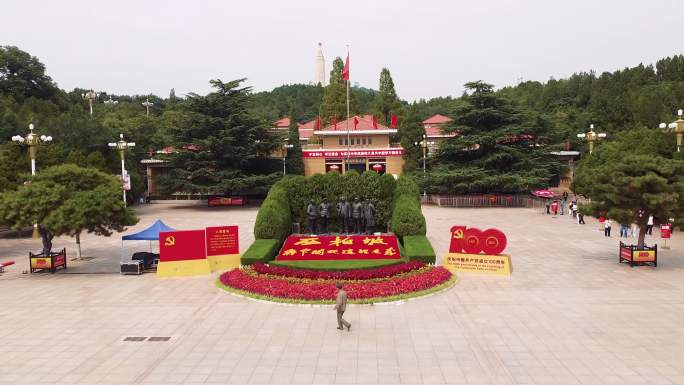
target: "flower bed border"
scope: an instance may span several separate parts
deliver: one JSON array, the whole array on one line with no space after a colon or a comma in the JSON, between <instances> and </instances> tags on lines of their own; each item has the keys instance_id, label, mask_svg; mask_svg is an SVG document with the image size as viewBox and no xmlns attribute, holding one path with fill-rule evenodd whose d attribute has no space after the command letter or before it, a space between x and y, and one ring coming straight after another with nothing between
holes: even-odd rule
<instances>
[{"instance_id":1,"label":"flower bed border","mask_svg":"<svg viewBox=\"0 0 684 385\"><path fill-rule=\"evenodd\" d=\"M399 302L426 296L449 289L454 286L457 281L456 275L452 273L451 277L446 281L434 287L419 291L384 297L380 297L359 299L349 299L349 303L356 304L368 304L394 302ZM234 288L221 283L220 277L215 280L215 285L219 288L233 294L257 300L268 302L285 304L318 305L326 305L333 304L335 300L314 300L294 299L278 297L271 297Z\"/></svg>"},{"instance_id":2,"label":"flower bed border","mask_svg":"<svg viewBox=\"0 0 684 385\"><path fill-rule=\"evenodd\" d=\"M370 269L359 269L339 271L322 271L310 269L295 269L279 265L267 265L260 262L250 266L257 274L287 278L293 278L317 280L350 281L360 281L391 278L397 275L423 269L424 268L430 266L420 261L411 261L392 265L377 267Z\"/></svg>"}]
</instances>

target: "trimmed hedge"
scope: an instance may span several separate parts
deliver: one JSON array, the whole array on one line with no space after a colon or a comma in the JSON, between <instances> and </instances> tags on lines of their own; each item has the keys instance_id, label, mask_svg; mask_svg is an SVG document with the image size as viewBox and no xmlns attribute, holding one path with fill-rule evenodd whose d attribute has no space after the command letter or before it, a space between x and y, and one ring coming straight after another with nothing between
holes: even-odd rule
<instances>
[{"instance_id":1,"label":"trimmed hedge","mask_svg":"<svg viewBox=\"0 0 684 385\"><path fill-rule=\"evenodd\" d=\"M277 239L282 241L290 234L292 221L287 191L283 187L276 184L270 190L266 198L259 209L255 223L254 230L255 239Z\"/></svg>"},{"instance_id":2,"label":"trimmed hedge","mask_svg":"<svg viewBox=\"0 0 684 385\"><path fill-rule=\"evenodd\" d=\"M257 262L266 263L274 259L280 248L281 242L277 239L256 239L241 257L241 265L250 265Z\"/></svg>"},{"instance_id":3,"label":"trimmed hedge","mask_svg":"<svg viewBox=\"0 0 684 385\"><path fill-rule=\"evenodd\" d=\"M402 176L397 180L394 194L393 209L391 220L391 227L393 232L401 239L405 236L410 235L426 235L426 222L421 210L420 201L420 194L418 186L412 179Z\"/></svg>"},{"instance_id":4,"label":"trimmed hedge","mask_svg":"<svg viewBox=\"0 0 684 385\"><path fill-rule=\"evenodd\" d=\"M421 261L430 264L435 264L436 260L436 255L428 239L423 235L406 235L403 239L407 257L411 261Z\"/></svg>"}]
</instances>

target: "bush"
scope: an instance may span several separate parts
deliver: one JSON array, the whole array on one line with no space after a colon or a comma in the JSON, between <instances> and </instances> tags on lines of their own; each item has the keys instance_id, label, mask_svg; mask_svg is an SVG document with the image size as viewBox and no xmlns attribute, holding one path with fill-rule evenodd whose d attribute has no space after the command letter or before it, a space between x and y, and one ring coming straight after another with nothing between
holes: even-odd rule
<instances>
[{"instance_id":1,"label":"bush","mask_svg":"<svg viewBox=\"0 0 684 385\"><path fill-rule=\"evenodd\" d=\"M403 195L407 195L416 197L416 199L420 200L420 190L418 185L410 177L402 176L397 179L396 183L396 187L394 191L394 197L395 199Z\"/></svg>"},{"instance_id":2,"label":"bush","mask_svg":"<svg viewBox=\"0 0 684 385\"><path fill-rule=\"evenodd\" d=\"M426 235L426 221L421 211L420 204L412 197L407 195L403 195L396 200L394 209L391 220L391 227L393 232L402 240L404 236L411 235Z\"/></svg>"},{"instance_id":3,"label":"bush","mask_svg":"<svg viewBox=\"0 0 684 385\"><path fill-rule=\"evenodd\" d=\"M408 235L403 238L405 251L407 256L410 261L421 261L425 263L432 264L436 263L436 255L428 239L423 235Z\"/></svg>"},{"instance_id":4,"label":"bush","mask_svg":"<svg viewBox=\"0 0 684 385\"><path fill-rule=\"evenodd\" d=\"M267 196L260 208L255 222L254 233L256 239L277 239L281 241L285 239L290 233L292 220L289 203L286 190L280 186L273 186Z\"/></svg>"},{"instance_id":5,"label":"bush","mask_svg":"<svg viewBox=\"0 0 684 385\"><path fill-rule=\"evenodd\" d=\"M277 239L256 239L245 252L241 257L241 265L250 265L257 262L264 263L268 262L274 259L280 248L281 241Z\"/></svg>"}]
</instances>

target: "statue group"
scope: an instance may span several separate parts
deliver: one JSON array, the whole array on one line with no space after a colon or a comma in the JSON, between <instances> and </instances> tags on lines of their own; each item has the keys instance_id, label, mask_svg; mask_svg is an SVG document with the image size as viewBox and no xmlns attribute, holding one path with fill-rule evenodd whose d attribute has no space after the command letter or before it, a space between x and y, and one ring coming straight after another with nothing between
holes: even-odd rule
<instances>
[{"instance_id":1,"label":"statue group","mask_svg":"<svg viewBox=\"0 0 684 385\"><path fill-rule=\"evenodd\" d=\"M374 221L375 207L369 198L362 201L357 197L351 202L343 196L338 203L336 211L340 234L369 234L373 233L375 225ZM309 229L309 234L328 234L331 220L332 208L331 204L324 198L321 203L317 205L312 199L307 207L307 213Z\"/></svg>"}]
</instances>

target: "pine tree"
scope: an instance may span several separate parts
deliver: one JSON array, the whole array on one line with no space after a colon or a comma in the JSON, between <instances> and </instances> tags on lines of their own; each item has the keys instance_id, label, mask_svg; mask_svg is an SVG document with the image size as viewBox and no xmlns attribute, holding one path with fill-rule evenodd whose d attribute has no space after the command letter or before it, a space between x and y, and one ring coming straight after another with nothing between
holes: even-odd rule
<instances>
[{"instance_id":1,"label":"pine tree","mask_svg":"<svg viewBox=\"0 0 684 385\"><path fill-rule=\"evenodd\" d=\"M346 99L346 82L342 78L342 71L344 67L344 63L340 57L336 57L331 68L329 83L325 88L321 110L322 119L325 119L329 125L332 121L334 116L339 121L346 119L347 114ZM353 92L350 88L350 114L353 115L357 112L357 102Z\"/></svg>"},{"instance_id":2,"label":"pine tree","mask_svg":"<svg viewBox=\"0 0 684 385\"><path fill-rule=\"evenodd\" d=\"M404 149L404 155L403 157L405 161L404 167L404 171L407 172L415 171L419 166L420 158L422 157L421 148L414 144L421 141L425 132L416 106L415 104L408 107L402 119L399 120L398 129L398 133L401 145Z\"/></svg>"},{"instance_id":3,"label":"pine tree","mask_svg":"<svg viewBox=\"0 0 684 385\"><path fill-rule=\"evenodd\" d=\"M304 170L302 158L302 151L301 144L299 140L299 130L297 118L294 107L290 111L290 122L288 136L288 144L293 146L288 149L286 165L287 165L287 174L303 174Z\"/></svg>"},{"instance_id":4,"label":"pine tree","mask_svg":"<svg viewBox=\"0 0 684 385\"><path fill-rule=\"evenodd\" d=\"M379 87L379 91L376 95L373 105L374 113L379 116L379 121L383 124L387 125L390 124L391 114L397 112L401 105L396 93L393 81L390 72L387 68L383 68L380 74Z\"/></svg>"}]
</instances>

